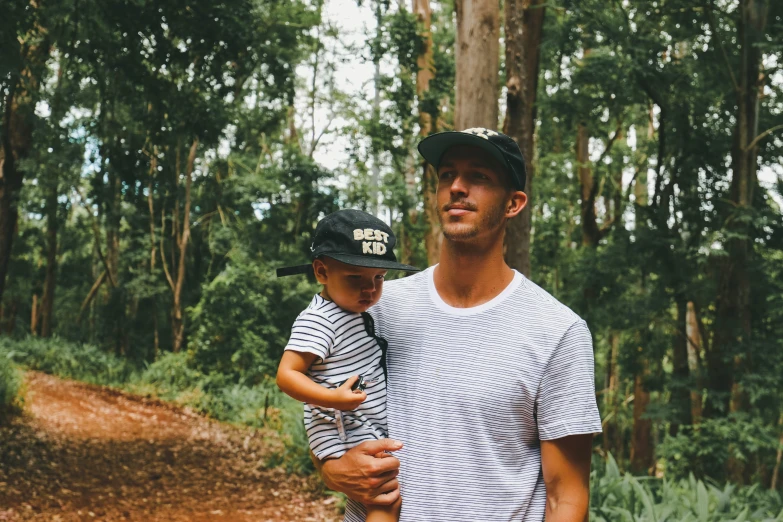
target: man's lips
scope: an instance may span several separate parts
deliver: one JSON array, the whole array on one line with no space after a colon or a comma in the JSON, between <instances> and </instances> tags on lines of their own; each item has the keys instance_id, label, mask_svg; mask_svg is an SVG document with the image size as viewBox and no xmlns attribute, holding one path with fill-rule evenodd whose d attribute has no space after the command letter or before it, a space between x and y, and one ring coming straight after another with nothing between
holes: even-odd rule
<instances>
[{"instance_id":1,"label":"man's lips","mask_svg":"<svg viewBox=\"0 0 783 522\"><path fill-rule=\"evenodd\" d=\"M461 204L457 203L455 204L451 204L444 206L444 210L451 216L461 216L471 212L475 211L475 207L471 205L465 204Z\"/></svg>"}]
</instances>

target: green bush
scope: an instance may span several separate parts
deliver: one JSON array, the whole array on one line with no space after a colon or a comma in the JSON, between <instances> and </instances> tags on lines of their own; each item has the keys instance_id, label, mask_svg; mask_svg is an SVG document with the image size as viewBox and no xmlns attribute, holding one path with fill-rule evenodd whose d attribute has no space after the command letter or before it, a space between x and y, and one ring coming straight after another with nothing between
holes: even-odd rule
<instances>
[{"instance_id":1,"label":"green bush","mask_svg":"<svg viewBox=\"0 0 783 522\"><path fill-rule=\"evenodd\" d=\"M723 476L725 472L725 464L730 457L742 461L753 455L768 455L770 467L774 465L774 458L779 442L779 436L775 426L762 423L759 418L752 418L748 415L736 413L727 418L705 419L699 424L682 426L676 437L667 436L657 452L664 462L666 475L670 477L683 478L692 473L698 478Z\"/></svg>"},{"instance_id":2,"label":"green bush","mask_svg":"<svg viewBox=\"0 0 783 522\"><path fill-rule=\"evenodd\" d=\"M189 346L195 367L205 373L218 373L249 384L260 384L266 376L274 374L290 332L290 327L296 317L307 305L315 288L304 279L289 278L285 280L278 280L273 277L274 269L258 263L240 259L225 268L215 279L203 288L202 297L197 306L190 309L192 321L192 334L189 340Z\"/></svg>"},{"instance_id":3,"label":"green bush","mask_svg":"<svg viewBox=\"0 0 783 522\"><path fill-rule=\"evenodd\" d=\"M0 422L2 422L11 415L18 412L21 402L20 392L22 382L20 373L12 362L12 352L4 353L0 352Z\"/></svg>"},{"instance_id":4,"label":"green bush","mask_svg":"<svg viewBox=\"0 0 783 522\"><path fill-rule=\"evenodd\" d=\"M676 480L658 479L647 477L634 477L629 474L621 474L615 461L610 455L605 463L598 460L594 461L591 476L591 520L598 522L666 522L743 522L748 521L783 522L783 498L776 492L765 490L757 486L738 488L732 485L721 487L711 483L698 480L691 475L686 479Z\"/></svg>"},{"instance_id":5,"label":"green bush","mask_svg":"<svg viewBox=\"0 0 783 522\"><path fill-rule=\"evenodd\" d=\"M68 342L56 337L49 339L30 337L17 341L6 337L0 337L0 354L4 353L21 367L94 384L118 386L128 381L137 369L127 361L112 354L107 353L92 345Z\"/></svg>"}]
</instances>

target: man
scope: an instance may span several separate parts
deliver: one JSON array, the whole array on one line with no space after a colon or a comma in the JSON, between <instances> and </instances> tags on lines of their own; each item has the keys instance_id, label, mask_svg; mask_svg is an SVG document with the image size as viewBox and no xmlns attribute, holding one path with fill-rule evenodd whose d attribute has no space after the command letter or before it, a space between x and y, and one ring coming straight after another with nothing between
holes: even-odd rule
<instances>
[{"instance_id":1,"label":"man","mask_svg":"<svg viewBox=\"0 0 783 522\"><path fill-rule=\"evenodd\" d=\"M362 503L392 504L402 495L401 522L520 521L573 522L587 520L592 434L602 431L594 393L592 340L585 323L578 316L524 276L509 268L502 259L505 225L526 206L524 158L515 142L509 137L485 128L431 135L419 144L420 154L438 169L437 203L444 237L439 264L415 275L387 283L384 298L372 310L380 335L388 339L388 419L390 439L362 443L340 458L325 461L319 466L327 485L350 496L345 521L363 521Z\"/></svg>"}]
</instances>

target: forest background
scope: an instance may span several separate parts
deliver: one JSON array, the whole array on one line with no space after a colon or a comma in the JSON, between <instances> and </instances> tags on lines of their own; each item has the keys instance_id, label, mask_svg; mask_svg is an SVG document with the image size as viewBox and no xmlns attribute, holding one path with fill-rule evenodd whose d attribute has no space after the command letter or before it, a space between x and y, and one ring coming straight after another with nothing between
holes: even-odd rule
<instances>
[{"instance_id":1,"label":"forest background","mask_svg":"<svg viewBox=\"0 0 783 522\"><path fill-rule=\"evenodd\" d=\"M312 281L274 278L274 267L304 262L317 219L339 208L363 208L389 222L399 237L398 259L424 267L438 261L439 229L433 213L433 173L416 153L415 144L431 132L480 126L501 129L518 141L528 163L530 206L508 230L506 260L585 318L594 336L597 392L605 432L594 440L596 457L638 475L678 480L691 474L712 484L750 485L780 507L783 430L783 3L770 0L585 0L327 1L226 0L196 4L183 0L77 0L30 2L14 0L0 23L0 76L2 103L0 207L0 417L11 413L20 401L20 366L127 388L187 404L220 419L254 425L277 423L289 442L284 460L296 472L309 470L297 407L278 395L271 380L293 320L316 289Z\"/></svg>"}]
</instances>

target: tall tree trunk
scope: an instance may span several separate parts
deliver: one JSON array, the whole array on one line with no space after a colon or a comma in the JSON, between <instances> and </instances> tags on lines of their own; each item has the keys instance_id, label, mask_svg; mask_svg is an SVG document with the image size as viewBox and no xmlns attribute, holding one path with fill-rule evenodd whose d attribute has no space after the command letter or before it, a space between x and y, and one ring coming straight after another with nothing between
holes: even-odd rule
<instances>
[{"instance_id":1,"label":"tall tree trunk","mask_svg":"<svg viewBox=\"0 0 783 522\"><path fill-rule=\"evenodd\" d=\"M14 238L17 232L18 212L17 206L19 193L22 187L24 173L19 166L19 162L27 157L32 147L33 115L29 102L30 94L18 85L5 94L0 147L0 302L2 302Z\"/></svg>"},{"instance_id":2,"label":"tall tree trunk","mask_svg":"<svg viewBox=\"0 0 783 522\"><path fill-rule=\"evenodd\" d=\"M619 369L618 365L619 345L620 338L618 333L613 331L609 336L610 355L607 365L607 376L604 394L604 407L605 415L611 415L611 422L607 422L604 429L603 438L603 445L605 453L613 453L618 459L618 446L617 441L620 430L617 423L618 409L619 381Z\"/></svg>"},{"instance_id":3,"label":"tall tree trunk","mask_svg":"<svg viewBox=\"0 0 783 522\"><path fill-rule=\"evenodd\" d=\"M650 420L643 418L650 400L650 394L646 387L645 381L649 373L649 363L643 352L638 354L639 359L637 363L633 381L634 391L633 421L631 439L630 457L632 470L637 473L647 473L653 463L652 424ZM636 228L640 229L645 226L645 221L641 217L641 208L646 206L648 202L647 194L648 190L646 171L648 160L646 153L642 153L640 163L645 175L637 177L635 189L636 201ZM642 134L648 141L654 139L654 131L651 108L647 132ZM640 291L644 293L644 280L645 274L642 274L642 281L640 281ZM643 146L644 142L642 138L639 145Z\"/></svg>"},{"instance_id":4,"label":"tall tree trunk","mask_svg":"<svg viewBox=\"0 0 783 522\"><path fill-rule=\"evenodd\" d=\"M455 127L460 130L473 127L498 128L498 95L499 51L499 2L495 0L455 0L457 26L456 45L456 78Z\"/></svg>"},{"instance_id":5,"label":"tall tree trunk","mask_svg":"<svg viewBox=\"0 0 783 522\"><path fill-rule=\"evenodd\" d=\"M198 143L197 137L191 145L187 161L185 173L185 197L182 218L182 226L181 231L176 229L179 219L175 219L175 232L174 236L177 241L178 258L176 274L176 281L172 278L167 270L165 270L173 294L172 311L172 348L175 353L181 350L184 337L184 318L182 312L182 293L184 286L186 267L186 255L190 237L190 219L191 197L192 178ZM179 169L176 174L179 178ZM175 212L175 217L179 214Z\"/></svg>"},{"instance_id":6,"label":"tall tree trunk","mask_svg":"<svg viewBox=\"0 0 783 522\"><path fill-rule=\"evenodd\" d=\"M738 38L740 49L739 83L737 93L737 113L732 160L731 200L738 216L730 221L733 234L727 245L728 258L726 270L720 275L725 279L720 286L723 293L717 301L714 351L725 354L738 344L749 346L751 338L750 279L747 267L752 253L752 231L745 218L752 210L754 189L757 183L757 161L758 149L755 139L758 134L759 96L763 88L763 77L760 73L762 54L760 46L763 42L769 4L762 0L741 0L739 9ZM748 405L748 400L739 379L751 363L751 351L747 349L745 357L735 356L729 404L729 412L743 411ZM744 464L737 459L730 459L728 465L730 477L738 483L744 482Z\"/></svg>"},{"instance_id":7,"label":"tall tree trunk","mask_svg":"<svg viewBox=\"0 0 783 522\"><path fill-rule=\"evenodd\" d=\"M653 460L653 449L651 437L652 424L650 419L643 418L650 400L650 395L646 388L644 381L646 376L645 373L635 376L634 386L633 426L631 450L631 470L637 474L647 474L652 466Z\"/></svg>"},{"instance_id":8,"label":"tall tree trunk","mask_svg":"<svg viewBox=\"0 0 783 522\"><path fill-rule=\"evenodd\" d=\"M153 177L157 171L157 148L153 147L151 152L150 173L148 181L148 200L149 216L150 242L150 256L149 269L151 277L155 277L155 270L157 254L157 243L155 229L155 217L153 193ZM157 299L154 295L151 299L151 313L153 317L153 323L154 359L156 360L158 355L160 346L159 341L159 333Z\"/></svg>"},{"instance_id":9,"label":"tall tree trunk","mask_svg":"<svg viewBox=\"0 0 783 522\"><path fill-rule=\"evenodd\" d=\"M776 463L773 470L770 487L770 491L776 491L777 489L778 480L780 475L781 462L783 461L783 413L779 416L778 426L780 430L779 444L778 449L776 455Z\"/></svg>"},{"instance_id":10,"label":"tall tree trunk","mask_svg":"<svg viewBox=\"0 0 783 522\"><path fill-rule=\"evenodd\" d=\"M673 383L671 387L671 396L670 403L673 407L674 413L674 419L670 425L670 434L673 436L677 435L680 424L691 424L691 404L688 357L687 316L687 300L682 296L678 296L676 300L677 317L676 322L676 330L673 343Z\"/></svg>"},{"instance_id":11,"label":"tall tree trunk","mask_svg":"<svg viewBox=\"0 0 783 522\"><path fill-rule=\"evenodd\" d=\"M419 135L422 139L437 131L438 114L431 114L424 109L424 101L428 95L430 82L434 79L433 56L433 41L431 29L431 9L429 0L413 0L413 12L416 16L422 30L423 42L417 61L416 90L419 103ZM438 263L442 237L436 199L437 177L433 167L423 159L421 163L422 181L422 189L425 213L429 227L425 235L425 243L428 264L432 265ZM411 221L415 222L417 217L412 210Z\"/></svg>"},{"instance_id":12,"label":"tall tree trunk","mask_svg":"<svg viewBox=\"0 0 783 522\"><path fill-rule=\"evenodd\" d=\"M504 133L515 139L519 145L525 159L527 176L525 192L528 196L528 204L519 215L509 223L505 240L506 246L505 257L507 264L529 277L531 273L530 259L532 182L534 174L534 142L536 110L535 106L539 69L540 45L545 9L544 0L505 0L505 38L507 105L507 111L504 123Z\"/></svg>"},{"instance_id":13,"label":"tall tree trunk","mask_svg":"<svg viewBox=\"0 0 783 522\"><path fill-rule=\"evenodd\" d=\"M379 213L380 188L381 184L380 161L379 139L373 137L372 151L372 161L370 187L370 201L369 210L371 214L377 217ZM374 93L372 109L372 116L376 131L380 130L381 80L380 49L376 49L373 55L374 72L373 79ZM376 42L381 40L383 29L383 14L381 0L375 0L375 14L377 27L376 32Z\"/></svg>"},{"instance_id":14,"label":"tall tree trunk","mask_svg":"<svg viewBox=\"0 0 783 522\"><path fill-rule=\"evenodd\" d=\"M701 377L701 336L695 304L692 302L688 302L687 307L686 331L688 347L688 363L690 375L692 376L693 384L690 394L691 410L691 422L696 425L700 422L702 415L702 393L703 385Z\"/></svg>"},{"instance_id":15,"label":"tall tree trunk","mask_svg":"<svg viewBox=\"0 0 783 522\"><path fill-rule=\"evenodd\" d=\"M52 336L53 318L54 298L56 286L57 254L58 243L57 238L58 230L57 211L58 203L57 199L58 195L57 190L58 186L55 173L55 179L52 180L52 186L48 188L49 193L46 199L47 225L46 239L47 247L47 262L43 296L41 306L41 336L47 338Z\"/></svg>"},{"instance_id":16,"label":"tall tree trunk","mask_svg":"<svg viewBox=\"0 0 783 522\"><path fill-rule=\"evenodd\" d=\"M39 305L38 294L34 293L32 297L31 313L30 326L30 331L32 336L38 336L39 312Z\"/></svg>"}]
</instances>

